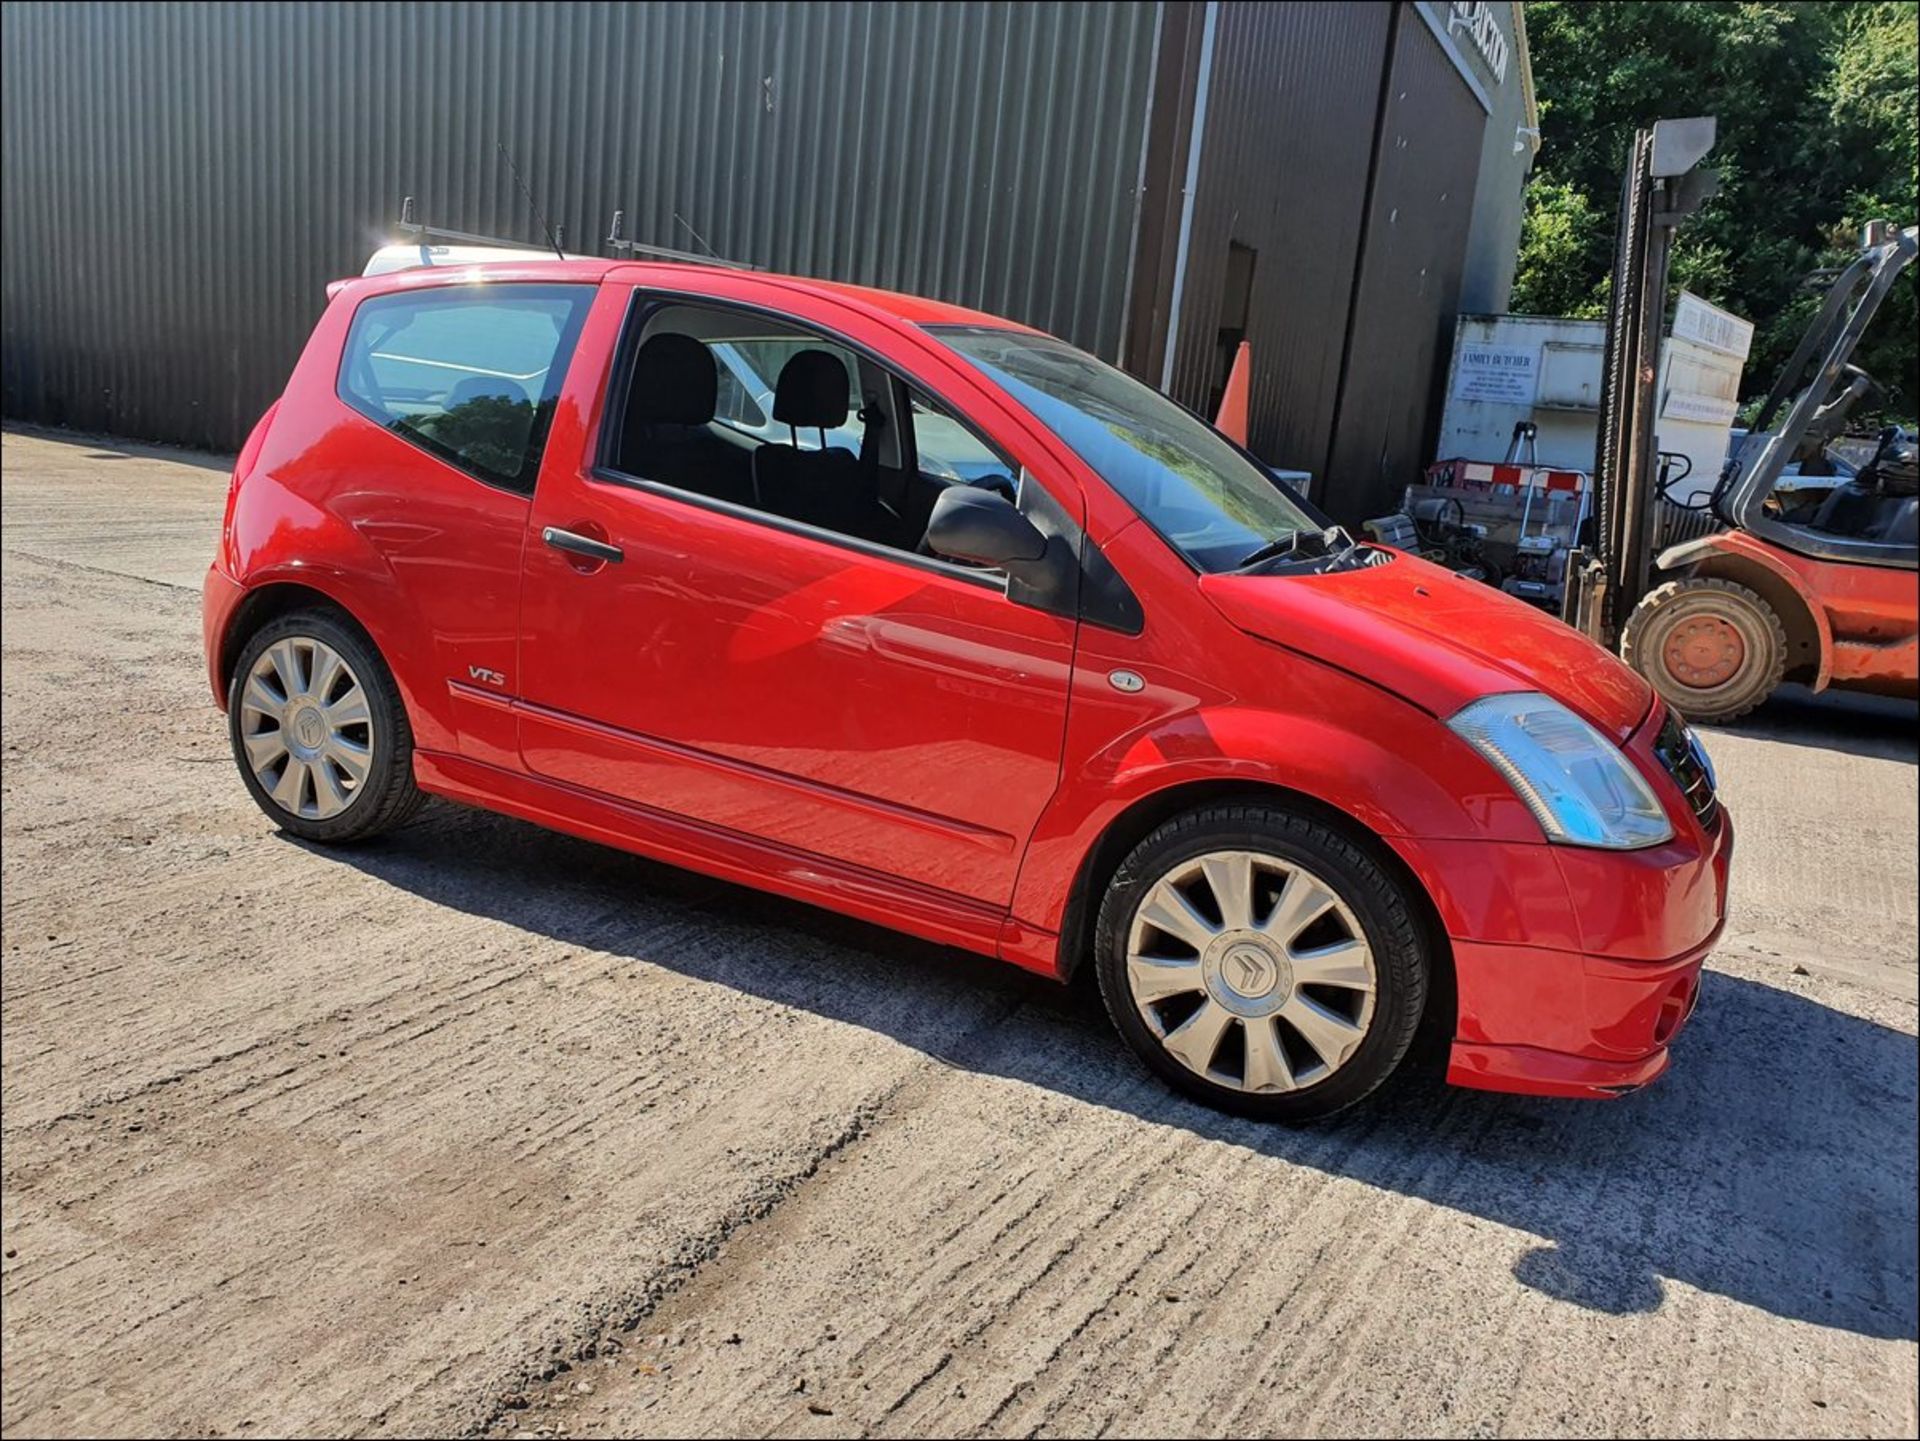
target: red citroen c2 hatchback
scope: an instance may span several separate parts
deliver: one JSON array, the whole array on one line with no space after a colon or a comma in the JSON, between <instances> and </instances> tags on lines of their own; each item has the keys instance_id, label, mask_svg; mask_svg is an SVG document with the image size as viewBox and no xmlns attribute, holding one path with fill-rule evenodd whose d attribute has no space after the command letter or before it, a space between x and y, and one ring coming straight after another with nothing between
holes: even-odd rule
<instances>
[{"instance_id":1,"label":"red citroen c2 hatchback","mask_svg":"<svg viewBox=\"0 0 1920 1441\"><path fill-rule=\"evenodd\" d=\"M1660 1075L1723 920L1732 832L1700 744L1628 668L1541 612L1408 555L1351 541L1219 433L1149 387L1053 337L946 304L821 282L686 265L535 259L373 276L337 285L292 377L239 456L203 610L207 662L244 784L279 827L315 842L353 842L398 824L432 792L1065 977L1089 962L1116 1027L1152 1070L1209 1103L1260 1116L1306 1120L1357 1102L1394 1073L1428 1012L1451 1038L1447 1074L1460 1085L1564 1096L1615 1096Z\"/></svg>"}]
</instances>

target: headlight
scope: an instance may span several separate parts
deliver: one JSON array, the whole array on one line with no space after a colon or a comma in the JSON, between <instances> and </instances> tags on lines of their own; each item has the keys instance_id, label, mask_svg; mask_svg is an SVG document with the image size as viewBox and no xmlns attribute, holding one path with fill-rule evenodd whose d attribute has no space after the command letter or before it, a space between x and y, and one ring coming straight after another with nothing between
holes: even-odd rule
<instances>
[{"instance_id":1,"label":"headlight","mask_svg":"<svg viewBox=\"0 0 1920 1441\"><path fill-rule=\"evenodd\" d=\"M1500 772L1536 817L1551 842L1614 849L1635 849L1671 840L1673 828L1648 782L1611 741L1559 703L1535 692L1494 695L1466 706L1448 721L1449 727L1482 754Z\"/></svg>"}]
</instances>

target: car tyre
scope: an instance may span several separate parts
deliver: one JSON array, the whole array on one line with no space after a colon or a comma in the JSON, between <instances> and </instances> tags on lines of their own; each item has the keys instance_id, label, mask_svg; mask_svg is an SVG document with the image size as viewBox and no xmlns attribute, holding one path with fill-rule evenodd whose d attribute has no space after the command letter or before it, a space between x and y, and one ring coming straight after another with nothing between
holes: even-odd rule
<instances>
[{"instance_id":1,"label":"car tyre","mask_svg":"<svg viewBox=\"0 0 1920 1441\"><path fill-rule=\"evenodd\" d=\"M1761 595L1734 582L1715 578L1692 578L1665 583L1648 593L1628 618L1621 635L1621 657L1647 680L1667 703L1691 721L1723 724L1746 714L1768 698L1784 678L1788 645L1781 619Z\"/></svg>"},{"instance_id":2,"label":"car tyre","mask_svg":"<svg viewBox=\"0 0 1920 1441\"><path fill-rule=\"evenodd\" d=\"M408 820L425 800L413 777L413 742L407 714L390 671L364 633L337 612L307 608L275 618L252 635L241 648L229 680L228 715L232 752L247 789L263 812L287 833L320 844L350 844L387 832Z\"/></svg>"},{"instance_id":3,"label":"car tyre","mask_svg":"<svg viewBox=\"0 0 1920 1441\"><path fill-rule=\"evenodd\" d=\"M1389 1079L1407 1056L1427 1003L1433 963L1426 930L1406 889L1365 846L1316 818L1270 803L1212 805L1168 819L1134 847L1110 880L1096 920L1096 971L1104 1004L1116 1028L1150 1069L1181 1091L1224 1111L1293 1124L1321 1119L1358 1103Z\"/></svg>"}]
</instances>

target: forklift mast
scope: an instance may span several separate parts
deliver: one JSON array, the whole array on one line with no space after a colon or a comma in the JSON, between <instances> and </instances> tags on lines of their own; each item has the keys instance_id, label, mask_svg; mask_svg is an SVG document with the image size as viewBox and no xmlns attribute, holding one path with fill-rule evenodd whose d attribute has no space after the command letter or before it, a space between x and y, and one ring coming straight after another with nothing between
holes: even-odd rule
<instances>
[{"instance_id":1,"label":"forklift mast","mask_svg":"<svg viewBox=\"0 0 1920 1441\"><path fill-rule=\"evenodd\" d=\"M1715 117L1663 120L1637 133L1629 152L1621 199L1605 337L1595 474L1595 510L1591 550L1577 551L1570 561L1563 615L1568 622L1611 650L1623 621L1649 588L1658 511L1658 458L1654 427L1657 405L1656 385L1673 241L1677 228L1718 190L1716 173L1696 168L1715 142Z\"/></svg>"}]
</instances>

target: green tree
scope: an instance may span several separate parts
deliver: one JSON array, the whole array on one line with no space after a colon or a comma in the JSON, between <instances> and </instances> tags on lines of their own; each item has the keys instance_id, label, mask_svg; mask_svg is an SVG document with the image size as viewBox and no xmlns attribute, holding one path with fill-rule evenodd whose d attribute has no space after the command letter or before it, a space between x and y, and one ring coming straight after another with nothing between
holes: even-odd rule
<instances>
[{"instance_id":1,"label":"green tree","mask_svg":"<svg viewBox=\"0 0 1920 1441\"><path fill-rule=\"evenodd\" d=\"M1612 240L1604 217L1585 194L1569 183L1538 177L1529 186L1514 287L1514 309L1537 314L1594 317L1604 314L1604 290L1593 278L1597 269L1604 275Z\"/></svg>"},{"instance_id":2,"label":"green tree","mask_svg":"<svg viewBox=\"0 0 1920 1441\"><path fill-rule=\"evenodd\" d=\"M1797 341L1818 298L1802 282L1815 267L1844 261L1869 218L1913 225L1920 205L1916 174L1920 2L1909 0L1716 3L1712 0L1530 0L1525 14L1542 114L1543 146L1529 192L1512 308L1536 313L1593 315L1603 311L1623 166L1633 131L1662 117L1716 114L1719 143L1706 163L1720 172L1722 192L1681 230L1674 261L1674 280L1756 322L1756 342L1746 370L1749 391L1764 390ZM1892 393L1890 409L1911 419L1920 396L1920 315L1910 271L1855 359Z\"/></svg>"}]
</instances>

